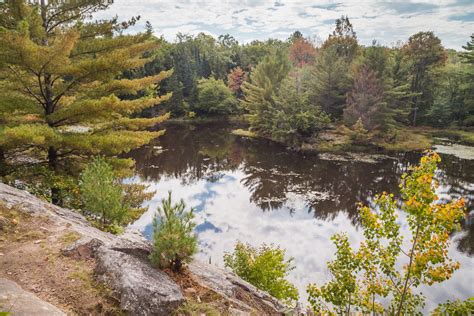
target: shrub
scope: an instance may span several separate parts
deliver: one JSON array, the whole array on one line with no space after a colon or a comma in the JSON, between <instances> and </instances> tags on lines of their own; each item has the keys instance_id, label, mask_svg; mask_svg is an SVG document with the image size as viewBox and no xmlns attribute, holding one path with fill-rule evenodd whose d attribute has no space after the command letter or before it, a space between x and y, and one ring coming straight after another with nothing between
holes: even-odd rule
<instances>
[{"instance_id":1,"label":"shrub","mask_svg":"<svg viewBox=\"0 0 474 316\"><path fill-rule=\"evenodd\" d=\"M233 93L225 84L222 80L217 80L213 78L201 79L198 81L197 92L197 101L193 108L194 111L200 114L229 114L235 111L237 105L237 101Z\"/></svg>"},{"instance_id":2,"label":"shrub","mask_svg":"<svg viewBox=\"0 0 474 316\"><path fill-rule=\"evenodd\" d=\"M463 301L460 300L450 301L449 300L445 303L439 304L437 308L431 314L437 316L444 315L460 316L469 315L474 315L474 297L470 297Z\"/></svg>"},{"instance_id":3,"label":"shrub","mask_svg":"<svg viewBox=\"0 0 474 316\"><path fill-rule=\"evenodd\" d=\"M292 257L285 261L285 250L278 247L269 246L264 244L258 249L246 244L239 242L236 245L233 253L225 253L224 258L225 266L229 268L240 277L262 290L266 291L277 299L283 300L286 304L291 305L297 302L299 296L296 287L286 279L290 271L295 268L292 263L294 259Z\"/></svg>"},{"instance_id":4,"label":"shrub","mask_svg":"<svg viewBox=\"0 0 474 316\"><path fill-rule=\"evenodd\" d=\"M180 272L184 263L188 263L197 251L197 237L193 232L195 225L192 221L194 217L194 212L192 208L186 211L186 206L183 200L176 204L172 204L171 192L169 192L168 198L162 200L162 206L157 208L157 213L152 224L154 228L153 239L154 248L150 256L151 262L161 268L166 268L171 267L175 272Z\"/></svg>"}]
</instances>

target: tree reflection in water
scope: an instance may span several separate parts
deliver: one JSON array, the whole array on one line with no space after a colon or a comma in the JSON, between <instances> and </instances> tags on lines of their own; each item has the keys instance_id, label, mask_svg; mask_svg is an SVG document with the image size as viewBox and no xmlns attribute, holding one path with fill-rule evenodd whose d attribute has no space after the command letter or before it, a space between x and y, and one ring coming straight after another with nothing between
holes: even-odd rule
<instances>
[{"instance_id":1,"label":"tree reflection in water","mask_svg":"<svg viewBox=\"0 0 474 316\"><path fill-rule=\"evenodd\" d=\"M341 161L319 159L316 155L305 155L288 151L281 146L268 141L239 138L230 134L233 127L226 123L194 124L168 124L167 134L157 140L155 144L134 151L130 154L137 162L137 172L143 181L158 182L163 178L171 177L180 179L181 185L185 186L204 179L209 182L217 182L229 172L239 170L245 174L241 181L250 193L250 201L256 205L264 212L278 210L285 206L290 212L303 211L292 206L292 200L304 201L304 211L313 214L316 219L332 220L341 212L345 212L353 224L358 226L357 202L370 203L370 199L374 194L384 191L396 193L401 174L407 171L408 167L418 161L420 155L416 153L404 153L378 160L374 163L354 161ZM467 207L469 211L473 210L474 192L474 161L461 159L450 155L442 155L442 162L437 176L440 182L440 198L464 196L467 200ZM474 226L468 218L462 226L464 233L457 241L458 250L472 256L474 252Z\"/></svg>"}]
</instances>

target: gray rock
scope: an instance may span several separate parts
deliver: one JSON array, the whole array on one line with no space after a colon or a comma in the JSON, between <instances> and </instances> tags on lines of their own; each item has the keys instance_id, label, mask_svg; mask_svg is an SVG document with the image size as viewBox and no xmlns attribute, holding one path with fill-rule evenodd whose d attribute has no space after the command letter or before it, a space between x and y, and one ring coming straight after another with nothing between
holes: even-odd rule
<instances>
[{"instance_id":1,"label":"gray rock","mask_svg":"<svg viewBox=\"0 0 474 316\"><path fill-rule=\"evenodd\" d=\"M121 308L127 311L132 315L169 315L184 302L184 297L178 285L168 277L165 273L154 268L149 264L130 254L102 246L96 251L96 271L98 279L106 283L115 293L121 304ZM129 248L130 251L134 249Z\"/></svg>"},{"instance_id":2,"label":"gray rock","mask_svg":"<svg viewBox=\"0 0 474 316\"><path fill-rule=\"evenodd\" d=\"M66 315L66 314L54 306L42 300L32 293L24 290L17 284L10 280L0 278L0 311L10 312L14 316L28 316L32 315L39 316L53 316Z\"/></svg>"},{"instance_id":3,"label":"gray rock","mask_svg":"<svg viewBox=\"0 0 474 316\"><path fill-rule=\"evenodd\" d=\"M194 260L189 266L189 269L194 277L194 280L202 286L210 289L234 303L234 307L244 312L250 311L256 307L260 310L264 310L273 315L288 313L288 308L267 293L258 289L249 283L241 279L233 273L209 264ZM252 307L241 301L242 296L251 297L253 302L258 306L252 306Z\"/></svg>"},{"instance_id":4,"label":"gray rock","mask_svg":"<svg viewBox=\"0 0 474 316\"><path fill-rule=\"evenodd\" d=\"M115 293L121 304L121 307L132 315L169 315L176 308L184 302L184 297L178 285L163 272L156 269L149 264L148 259L152 246L150 242L144 238L142 234L132 229L127 229L120 237L99 230L91 225L82 215L75 211L58 207L40 200L28 193L0 183L0 201L6 204L8 208L14 207L18 210L36 216L46 217L56 225L52 225L46 229L61 230L56 233L75 231L83 237L71 245L62 250L62 254L79 259L95 258L96 262L96 273L98 280L106 283ZM202 262L194 261L188 266L194 278L199 285L215 292L230 302L232 313L243 315L259 313L275 315L288 312L284 305L267 293L259 290L230 272Z\"/></svg>"}]
</instances>

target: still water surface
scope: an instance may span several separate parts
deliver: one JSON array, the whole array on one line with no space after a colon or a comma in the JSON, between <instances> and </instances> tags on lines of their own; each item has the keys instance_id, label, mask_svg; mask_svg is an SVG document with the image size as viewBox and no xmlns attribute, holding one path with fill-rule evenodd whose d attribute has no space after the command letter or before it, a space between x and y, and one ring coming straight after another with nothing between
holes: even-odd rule
<instances>
[{"instance_id":1,"label":"still water surface","mask_svg":"<svg viewBox=\"0 0 474 316\"><path fill-rule=\"evenodd\" d=\"M195 208L200 251L197 258L223 267L223 253L232 249L237 239L256 246L262 243L272 243L286 249L288 255L294 257L296 268L290 275L290 279L299 289L303 304L306 298L305 289L309 282L321 284L329 278L326 263L331 259L335 249L330 240L331 236L338 232L346 231L352 242L358 244L362 237L356 202L370 203L372 195L385 191L397 193L399 177L412 164L417 163L420 154L406 153L393 156L366 157L361 161L326 155L305 155L288 151L283 147L267 141L240 138L229 134L233 127L220 123L194 125L172 124L166 126L167 133L150 146L144 147L132 153L137 162L137 175L131 180L149 184L156 193L147 212L133 225L143 231L148 238L152 235L152 221L156 208L171 189L174 199L184 199L187 205ZM431 310L438 303L447 299L464 298L474 295L474 225L470 225L474 214L474 160L460 158L451 154L442 154L442 162L437 176L441 183L438 194L443 198L466 196L470 213L461 231L453 235L450 255L461 263L461 267L448 282L423 289L427 302L426 310ZM407 224L402 222L402 230L407 230Z\"/></svg>"}]
</instances>

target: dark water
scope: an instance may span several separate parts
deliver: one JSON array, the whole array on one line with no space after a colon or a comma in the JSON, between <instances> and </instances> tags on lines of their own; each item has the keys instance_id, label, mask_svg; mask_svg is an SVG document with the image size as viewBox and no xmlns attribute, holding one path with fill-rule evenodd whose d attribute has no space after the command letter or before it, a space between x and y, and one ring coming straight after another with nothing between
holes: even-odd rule
<instances>
[{"instance_id":1,"label":"dark water","mask_svg":"<svg viewBox=\"0 0 474 316\"><path fill-rule=\"evenodd\" d=\"M291 152L280 146L267 141L244 139L229 134L233 127L220 123L216 124L184 125L180 124L167 125L167 134L153 144L135 151L132 155L137 160L137 174L133 181L148 183L157 192L150 204L150 209L133 225L144 231L147 236L151 236L151 224L156 207L167 194L168 189L172 191L174 199L184 199L187 205L195 208L200 250L198 258L222 266L224 252L232 249L237 239L257 246L263 243L273 243L286 249L288 255L295 258L296 269L291 273L290 279L298 286L303 303L306 297L305 290L306 284L313 282L320 284L329 278L326 266L335 250L329 238L335 233L343 231L348 233L352 242L357 243L362 239L356 207L357 202L370 203L371 196L382 191L397 193L400 175L419 159L419 154L410 153L400 154L393 157L366 157L364 161L341 161L334 157L322 157ZM468 216L462 231L453 234L450 255L461 263L461 268L447 282L422 289L426 297L427 311L446 299L463 298L474 295L474 227ZM458 158L454 155L442 155L443 160L437 176L441 183L438 194L443 198L465 196L468 200L468 208L474 215L474 160ZM407 231L406 222L401 228ZM158 146L165 151L160 154Z\"/></svg>"}]
</instances>

